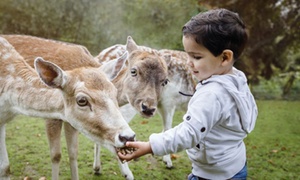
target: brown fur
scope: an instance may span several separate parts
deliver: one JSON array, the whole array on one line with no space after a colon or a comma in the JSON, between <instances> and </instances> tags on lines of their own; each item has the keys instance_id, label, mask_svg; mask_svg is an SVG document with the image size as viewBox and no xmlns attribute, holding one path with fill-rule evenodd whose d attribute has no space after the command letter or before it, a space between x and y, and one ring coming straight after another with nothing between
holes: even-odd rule
<instances>
[{"instance_id":1,"label":"brown fur","mask_svg":"<svg viewBox=\"0 0 300 180\"><path fill-rule=\"evenodd\" d=\"M95 61L94 62L94 58L85 47L80 45L68 43L31 36L19 35L0 35L2 37L6 39L9 43L13 45L16 50L23 56L25 60L29 65L33 67L33 63L35 58L40 56L46 60L54 62L64 70L69 70L74 69L80 67L98 67L102 65Z\"/></svg>"}]
</instances>

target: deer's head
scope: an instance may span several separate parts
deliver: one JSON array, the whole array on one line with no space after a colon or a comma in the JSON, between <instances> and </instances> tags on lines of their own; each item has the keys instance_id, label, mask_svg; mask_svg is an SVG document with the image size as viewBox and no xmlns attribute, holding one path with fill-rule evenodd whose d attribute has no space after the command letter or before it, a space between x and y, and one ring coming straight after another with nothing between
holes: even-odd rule
<instances>
[{"instance_id":1,"label":"deer's head","mask_svg":"<svg viewBox=\"0 0 300 180\"><path fill-rule=\"evenodd\" d=\"M168 82L167 76L168 74L167 65L164 59L154 50L150 48L142 48L136 44L134 40L129 36L128 36L126 45L116 45L102 51L96 58L103 64L101 69L106 72L114 72L115 77L112 81L119 91L118 99L119 101L119 105L123 105L129 102L142 116L147 118L152 116L155 114L157 107L163 88Z\"/></svg>"},{"instance_id":2,"label":"deer's head","mask_svg":"<svg viewBox=\"0 0 300 180\"><path fill-rule=\"evenodd\" d=\"M126 141L134 141L135 135L122 116L119 110L119 107L117 101L117 90L105 75L96 68L79 68L68 71L63 71L60 67L53 63L46 61L39 57L35 59L35 68L41 80L49 87L57 89L62 93L62 97L50 97L53 98L62 98L64 102L64 110L61 119L70 123L75 128L94 141L100 143L108 144L115 147L122 147Z\"/></svg>"},{"instance_id":3,"label":"deer's head","mask_svg":"<svg viewBox=\"0 0 300 180\"><path fill-rule=\"evenodd\" d=\"M127 40L126 49L129 54L127 59L128 61L126 76L124 80L124 91L128 100L131 105L135 107L141 115L145 117L149 117L153 116L156 111L158 103L163 87L167 84L168 80L167 78L168 74L167 65L164 59L163 59L154 51L151 52L149 51L140 50L134 40L129 36Z\"/></svg>"}]
</instances>

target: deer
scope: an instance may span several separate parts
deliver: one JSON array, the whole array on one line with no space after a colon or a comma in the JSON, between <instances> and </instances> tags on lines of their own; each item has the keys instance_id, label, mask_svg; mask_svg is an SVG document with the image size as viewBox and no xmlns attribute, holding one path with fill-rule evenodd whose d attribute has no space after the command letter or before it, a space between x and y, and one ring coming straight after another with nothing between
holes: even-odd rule
<instances>
[{"instance_id":1,"label":"deer","mask_svg":"<svg viewBox=\"0 0 300 180\"><path fill-rule=\"evenodd\" d=\"M6 149L5 136L5 125L17 115L20 114L28 116L44 118L59 119L70 124L73 128L77 130L94 142L103 144L112 151L124 147L126 142L135 140L135 134L123 117L120 111L117 101L117 90L106 75L97 68L93 67L86 67L76 68L72 70L64 70L55 63L45 60L41 57L34 58L34 68L27 63L24 59L8 41L4 38L0 36L0 136L0 180L10 180L10 168L8 154Z\"/></svg>"},{"instance_id":2,"label":"deer","mask_svg":"<svg viewBox=\"0 0 300 180\"><path fill-rule=\"evenodd\" d=\"M148 118L153 116L157 110L157 106L160 95L164 87L167 83L167 66L164 60L157 53L141 51L131 36L127 36L126 51L119 57L111 61L105 62L99 62L89 54L86 48L78 45L33 37L29 36L11 35L3 35L20 53L28 63L32 65L32 58L38 54L51 59L63 69L71 69L78 66L100 66L101 71L108 73L117 71L117 73L112 73L112 76L116 76L112 81L118 92L117 99L119 107L128 104L143 117ZM52 179L58 179L59 175L59 162L61 153L60 148L60 134L62 125L62 121L52 119L47 121L46 126L46 130L49 143L52 162ZM77 156L77 133L75 128L67 128L68 136L66 136L70 165L72 179L78 179ZM118 163L121 170L121 174L127 179L134 179L133 175L128 166L128 162L124 163L118 159ZM69 59L69 54L75 54L80 51L86 52L87 57L83 60L82 54L80 60L74 60L78 55L73 55ZM94 164L94 174L100 174L101 167L100 164ZM68 123L64 123L66 133L66 127L69 127ZM95 149L96 149L100 143L95 143ZM65 59L56 58L63 56ZM49 47L52 51L46 51ZM63 49L69 49L64 53ZM75 51L73 46L78 47ZM123 110L122 114L126 114ZM55 54L60 54L57 57Z\"/></svg>"},{"instance_id":3,"label":"deer","mask_svg":"<svg viewBox=\"0 0 300 180\"><path fill-rule=\"evenodd\" d=\"M166 49L161 49L159 50L145 46L138 46L138 49L149 52L154 52L158 54L165 60L168 66L168 85L163 90L160 100L158 104L158 112L162 119L163 125L163 131L165 131L172 128L173 117L176 110L186 111L188 103L195 90L195 87L197 83L192 73L189 69L187 62L188 54L183 51ZM116 44L105 49L100 52L95 58L101 63L108 62L117 58L121 56L126 50L126 46L122 44ZM128 112L124 117L127 122L130 122L133 117L135 116L136 112L131 106L127 105L121 107L121 112ZM173 168L173 164L171 158L171 154L163 156L163 161L166 165L166 168L171 169ZM94 151L94 164L101 164L100 155L100 147L96 147Z\"/></svg>"}]
</instances>

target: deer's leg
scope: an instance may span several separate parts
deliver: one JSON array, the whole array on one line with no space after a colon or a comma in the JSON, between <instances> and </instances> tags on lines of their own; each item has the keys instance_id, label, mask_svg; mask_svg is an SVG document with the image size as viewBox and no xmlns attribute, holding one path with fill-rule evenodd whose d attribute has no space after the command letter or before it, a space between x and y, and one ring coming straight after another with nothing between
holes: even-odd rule
<instances>
[{"instance_id":1,"label":"deer's leg","mask_svg":"<svg viewBox=\"0 0 300 180\"><path fill-rule=\"evenodd\" d=\"M109 151L115 155L117 160L118 160L118 163L122 176L125 177L126 180L134 180L134 177L130 169L129 168L128 164L127 162L123 163L122 163L118 157L118 156L114 148L106 147Z\"/></svg>"},{"instance_id":2,"label":"deer's leg","mask_svg":"<svg viewBox=\"0 0 300 180\"><path fill-rule=\"evenodd\" d=\"M10 176L10 169L8 155L6 147L6 143L5 141L6 135L5 128L5 124L1 124L0 127L0 179L3 180L8 180L10 179L9 174Z\"/></svg>"},{"instance_id":3,"label":"deer's leg","mask_svg":"<svg viewBox=\"0 0 300 180\"><path fill-rule=\"evenodd\" d=\"M125 177L126 180L134 180L134 177L130 169L129 168L128 163L126 162L124 163L123 164L117 156L118 162L118 163L122 176Z\"/></svg>"},{"instance_id":4,"label":"deer's leg","mask_svg":"<svg viewBox=\"0 0 300 180\"><path fill-rule=\"evenodd\" d=\"M101 174L101 158L100 160L101 156L100 158L101 145L95 143L94 146L94 161L93 166L94 174L99 175Z\"/></svg>"},{"instance_id":5,"label":"deer's leg","mask_svg":"<svg viewBox=\"0 0 300 180\"><path fill-rule=\"evenodd\" d=\"M61 158L61 143L60 141L62 124L63 122L62 120L52 119L46 119L46 132L48 139L50 149L50 153L52 165L52 180L58 180L59 178L59 166Z\"/></svg>"},{"instance_id":6,"label":"deer's leg","mask_svg":"<svg viewBox=\"0 0 300 180\"><path fill-rule=\"evenodd\" d=\"M175 112L176 107L174 106L170 106L163 105L159 106L158 110L160 114L162 119L163 119L163 131L165 131L172 128L173 117ZM165 162L167 168L173 168L172 162L170 154L163 156L163 162Z\"/></svg>"},{"instance_id":7,"label":"deer's leg","mask_svg":"<svg viewBox=\"0 0 300 180\"><path fill-rule=\"evenodd\" d=\"M69 158L71 172L71 176L72 180L77 180L79 179L78 172L78 166L77 162L78 154L78 131L68 123L64 122L65 137L66 137L67 146Z\"/></svg>"}]
</instances>

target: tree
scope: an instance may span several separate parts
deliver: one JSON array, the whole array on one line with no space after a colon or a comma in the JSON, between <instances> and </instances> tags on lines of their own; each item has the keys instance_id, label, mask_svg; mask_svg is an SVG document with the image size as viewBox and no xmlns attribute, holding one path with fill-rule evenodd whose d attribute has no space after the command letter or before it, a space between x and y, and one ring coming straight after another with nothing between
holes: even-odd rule
<instances>
[{"instance_id":1,"label":"tree","mask_svg":"<svg viewBox=\"0 0 300 180\"><path fill-rule=\"evenodd\" d=\"M210 7L219 7L228 9L237 12L244 20L250 33L250 37L249 42L244 54L242 61L238 61L236 65L245 71L250 79L251 83L257 84L259 81L259 76L269 79L276 73L275 69L278 68L282 72L286 71L288 66L294 61L293 54L299 53L300 37L300 1L294 0L269 0L259 1L261 0L243 1L239 0L227 1L218 0L212 1L205 1L198 0L199 5L209 4Z\"/></svg>"}]
</instances>

